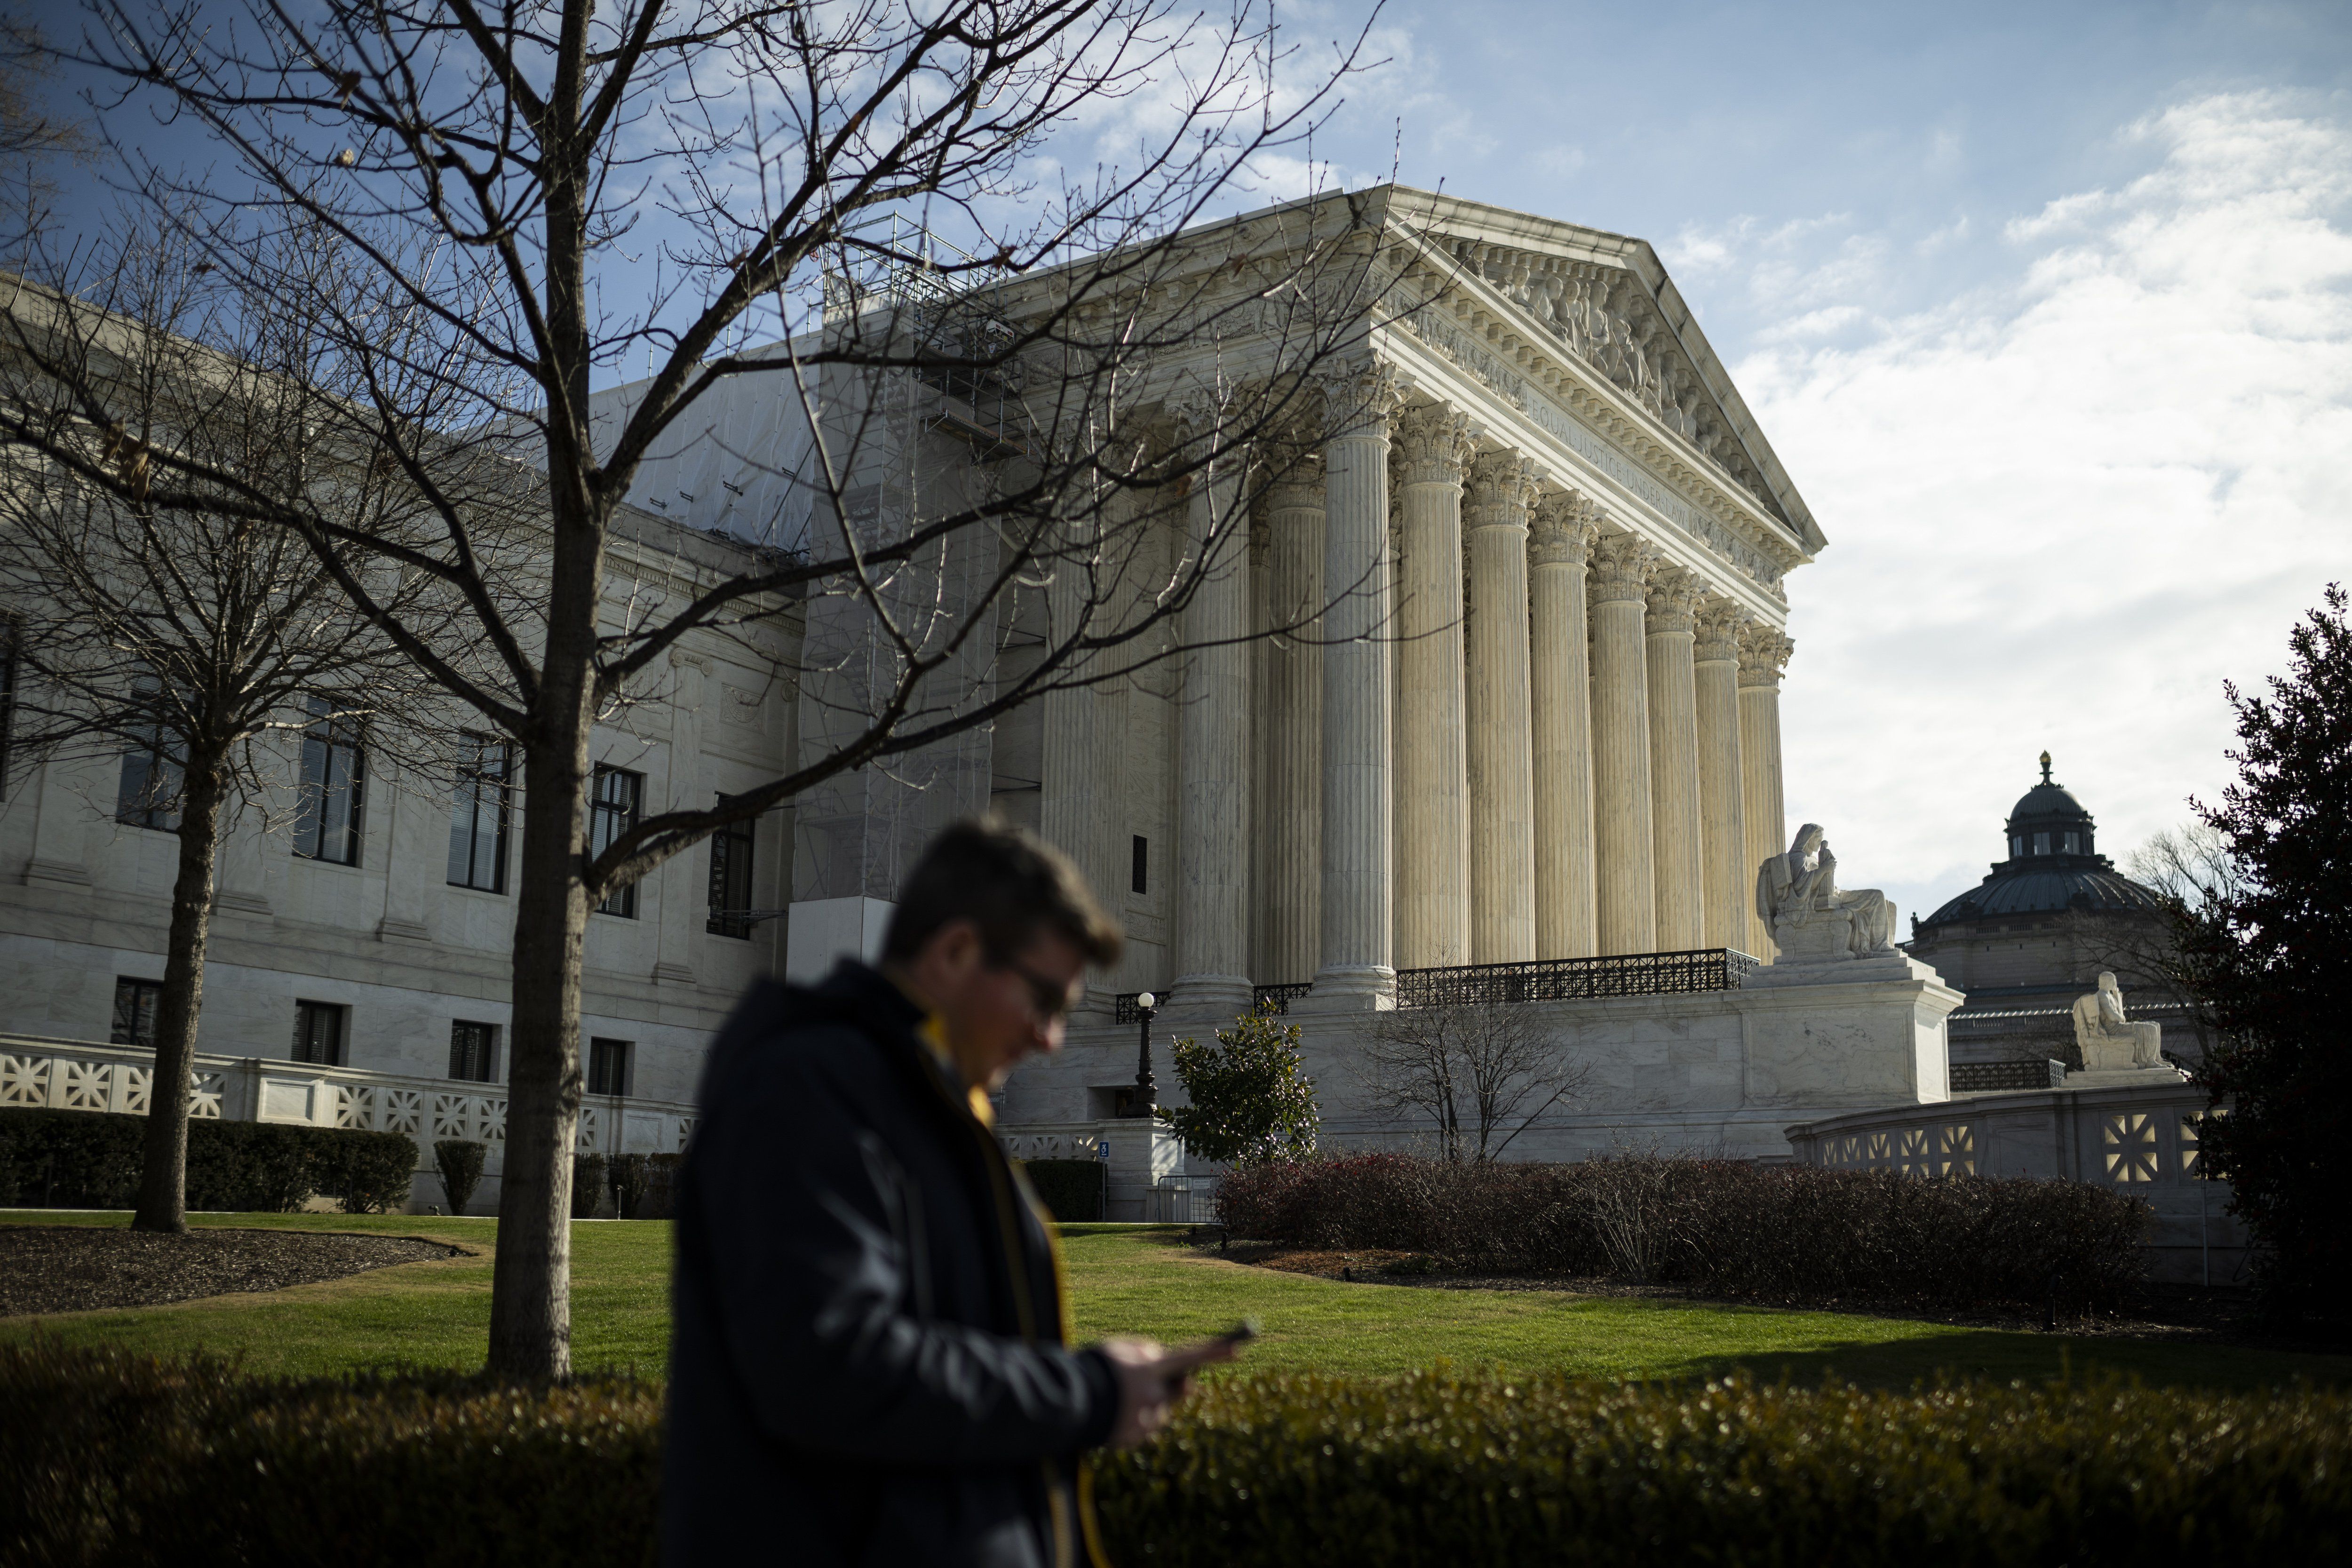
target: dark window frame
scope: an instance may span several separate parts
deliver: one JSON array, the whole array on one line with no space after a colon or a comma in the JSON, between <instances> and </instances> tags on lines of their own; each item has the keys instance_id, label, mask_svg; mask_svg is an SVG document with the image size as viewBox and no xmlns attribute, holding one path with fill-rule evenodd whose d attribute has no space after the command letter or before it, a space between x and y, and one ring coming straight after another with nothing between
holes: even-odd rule
<instances>
[{"instance_id":1,"label":"dark window frame","mask_svg":"<svg viewBox=\"0 0 2352 1568\"><path fill-rule=\"evenodd\" d=\"M21 626L11 618L0 617L0 801L6 801L11 775L13 725L16 711L20 656Z\"/></svg>"},{"instance_id":2,"label":"dark window frame","mask_svg":"<svg viewBox=\"0 0 2352 1568\"><path fill-rule=\"evenodd\" d=\"M115 817L118 823L158 831L175 832L180 823L180 803L184 785L185 747L178 734L167 734L163 724L151 713L147 723L133 727L132 736L122 751ZM131 689L134 707L161 707L161 679L149 673L136 677Z\"/></svg>"},{"instance_id":3,"label":"dark window frame","mask_svg":"<svg viewBox=\"0 0 2352 1568\"><path fill-rule=\"evenodd\" d=\"M585 1092L598 1096L625 1098L631 1093L635 1055L635 1041L606 1037L592 1037L589 1043Z\"/></svg>"},{"instance_id":4,"label":"dark window frame","mask_svg":"<svg viewBox=\"0 0 2352 1568\"><path fill-rule=\"evenodd\" d=\"M324 695L313 694L306 701L314 722L302 731L299 792L293 839L294 857L320 863L356 867L362 865L366 774L363 726L355 719L336 717L336 704Z\"/></svg>"},{"instance_id":5,"label":"dark window frame","mask_svg":"<svg viewBox=\"0 0 2352 1568\"><path fill-rule=\"evenodd\" d=\"M753 934L755 921L749 918L754 894L757 818L723 826L711 836L706 929L709 933L739 940L749 940ZM726 806L732 798L721 791L717 797L719 806Z\"/></svg>"},{"instance_id":6,"label":"dark window frame","mask_svg":"<svg viewBox=\"0 0 2352 1568\"><path fill-rule=\"evenodd\" d=\"M450 1063L447 1077L453 1080L486 1083L497 1082L499 1026L475 1020L452 1019Z\"/></svg>"},{"instance_id":7,"label":"dark window frame","mask_svg":"<svg viewBox=\"0 0 2352 1568\"><path fill-rule=\"evenodd\" d=\"M460 738L472 748L473 760L458 768L452 810L446 885L503 896L508 890L508 865L513 807L513 743L495 737L467 732ZM490 863L486 873L482 863L485 809L494 813L495 819L488 836Z\"/></svg>"},{"instance_id":8,"label":"dark window frame","mask_svg":"<svg viewBox=\"0 0 2352 1568\"><path fill-rule=\"evenodd\" d=\"M163 983L129 976L117 976L110 1038L111 1044L153 1047ZM130 1017L126 1026L124 1005L127 996L131 1003Z\"/></svg>"},{"instance_id":9,"label":"dark window frame","mask_svg":"<svg viewBox=\"0 0 2352 1568\"><path fill-rule=\"evenodd\" d=\"M343 1005L297 998L291 1060L310 1065L326 1066L347 1066L349 1037L349 1007Z\"/></svg>"},{"instance_id":10,"label":"dark window frame","mask_svg":"<svg viewBox=\"0 0 2352 1568\"><path fill-rule=\"evenodd\" d=\"M636 824L643 810L645 777L644 773L600 763L594 765L589 799L588 854L593 859ZM609 894L592 912L635 920L637 913L637 885L634 882Z\"/></svg>"}]
</instances>

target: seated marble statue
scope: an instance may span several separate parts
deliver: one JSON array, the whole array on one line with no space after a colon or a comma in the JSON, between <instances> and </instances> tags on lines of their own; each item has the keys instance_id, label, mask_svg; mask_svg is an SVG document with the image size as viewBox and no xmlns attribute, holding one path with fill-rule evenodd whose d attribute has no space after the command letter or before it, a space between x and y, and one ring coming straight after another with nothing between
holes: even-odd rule
<instances>
[{"instance_id":1,"label":"seated marble statue","mask_svg":"<svg viewBox=\"0 0 2352 1568\"><path fill-rule=\"evenodd\" d=\"M2128 1021L2116 977L2111 972L2099 974L2097 990L2076 1000L2071 1014L2084 1070L2160 1068L2165 1066L2160 1048L2161 1026L2152 1023Z\"/></svg>"},{"instance_id":2,"label":"seated marble statue","mask_svg":"<svg viewBox=\"0 0 2352 1568\"><path fill-rule=\"evenodd\" d=\"M1819 825L1805 824L1787 852L1766 860L1759 868L1755 904L1785 960L1875 956L1892 953L1895 912L1891 901L1878 889L1840 889L1835 883L1836 860Z\"/></svg>"}]
</instances>

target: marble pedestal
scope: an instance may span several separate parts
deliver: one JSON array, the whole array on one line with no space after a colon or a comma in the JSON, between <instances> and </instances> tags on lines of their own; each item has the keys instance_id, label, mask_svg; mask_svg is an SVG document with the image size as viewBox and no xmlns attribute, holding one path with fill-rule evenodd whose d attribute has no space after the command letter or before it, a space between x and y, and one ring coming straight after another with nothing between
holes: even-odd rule
<instances>
[{"instance_id":1,"label":"marble pedestal","mask_svg":"<svg viewBox=\"0 0 2352 1568\"><path fill-rule=\"evenodd\" d=\"M1928 968L1896 954L1878 960L1767 966L1737 990L1525 1004L1557 1048L1589 1074L1579 1098L1556 1107L1511 1143L1507 1158L1561 1160L1632 1148L1786 1159L1789 1123L1887 1104L1940 1102L1948 1097L1944 1019L1962 1000ZM1327 1148L1409 1148L1430 1134L1427 1125L1379 1113L1367 1079L1368 1047L1380 1015L1315 1011L1301 998L1286 1020L1301 1027L1305 1068L1316 1081ZM1118 1087L1133 1081L1136 1044L1133 1027L1073 1027L1064 1052L1021 1068L1008 1087L1003 1117L1027 1129L1087 1123ZM1171 1026L1155 1020L1154 1051L1160 1101L1182 1103L1167 1052L1171 1034L1209 1037L1213 1020Z\"/></svg>"}]
</instances>

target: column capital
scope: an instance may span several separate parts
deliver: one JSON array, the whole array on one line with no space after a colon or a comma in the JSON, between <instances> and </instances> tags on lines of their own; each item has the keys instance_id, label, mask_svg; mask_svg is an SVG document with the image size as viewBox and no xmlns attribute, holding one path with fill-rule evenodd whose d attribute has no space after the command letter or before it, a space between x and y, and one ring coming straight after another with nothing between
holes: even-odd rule
<instances>
[{"instance_id":1,"label":"column capital","mask_svg":"<svg viewBox=\"0 0 2352 1568\"><path fill-rule=\"evenodd\" d=\"M1778 688L1786 665L1793 651L1793 641L1783 633L1770 626L1752 625L1741 632L1738 683L1741 688Z\"/></svg>"},{"instance_id":2,"label":"column capital","mask_svg":"<svg viewBox=\"0 0 2352 1568\"><path fill-rule=\"evenodd\" d=\"M1311 447L1302 451L1291 447L1286 443L1279 455L1281 469L1269 482L1266 492L1266 509L1269 514L1297 510L1321 510L1325 505L1326 482L1321 453Z\"/></svg>"},{"instance_id":3,"label":"column capital","mask_svg":"<svg viewBox=\"0 0 2352 1568\"><path fill-rule=\"evenodd\" d=\"M1661 565L1653 570L1646 592L1647 615L1646 628L1650 635L1673 634L1690 635L1695 628L1696 612L1704 586L1696 575L1681 568L1670 565Z\"/></svg>"},{"instance_id":4,"label":"column capital","mask_svg":"<svg viewBox=\"0 0 2352 1568\"><path fill-rule=\"evenodd\" d=\"M1573 489L1553 492L1539 498L1533 510L1528 557L1532 565L1584 564L1598 533L1600 510L1596 503Z\"/></svg>"},{"instance_id":5,"label":"column capital","mask_svg":"<svg viewBox=\"0 0 2352 1568\"><path fill-rule=\"evenodd\" d=\"M1527 527L1529 505L1537 490L1537 469L1532 458L1506 448L1476 458L1470 473L1470 495L1465 521L1468 531L1489 527Z\"/></svg>"},{"instance_id":6,"label":"column capital","mask_svg":"<svg viewBox=\"0 0 2352 1568\"><path fill-rule=\"evenodd\" d=\"M1601 535L1591 547L1591 598L1601 603L1621 602L1643 603L1648 575L1658 556L1647 542L1631 532Z\"/></svg>"},{"instance_id":7,"label":"column capital","mask_svg":"<svg viewBox=\"0 0 2352 1568\"><path fill-rule=\"evenodd\" d=\"M1401 481L1405 484L1433 483L1459 485L1475 453L1468 415L1442 404L1430 404L1407 410L1397 427L1397 449Z\"/></svg>"},{"instance_id":8,"label":"column capital","mask_svg":"<svg viewBox=\"0 0 2352 1568\"><path fill-rule=\"evenodd\" d=\"M1393 368L1372 359L1328 364L1315 374L1324 396L1326 429L1330 437L1375 433L1387 436L1403 400L1403 382Z\"/></svg>"},{"instance_id":9,"label":"column capital","mask_svg":"<svg viewBox=\"0 0 2352 1568\"><path fill-rule=\"evenodd\" d=\"M1741 631L1753 620L1734 600L1712 596L1704 602L1699 612L1695 657L1697 662L1731 661L1739 658Z\"/></svg>"}]
</instances>

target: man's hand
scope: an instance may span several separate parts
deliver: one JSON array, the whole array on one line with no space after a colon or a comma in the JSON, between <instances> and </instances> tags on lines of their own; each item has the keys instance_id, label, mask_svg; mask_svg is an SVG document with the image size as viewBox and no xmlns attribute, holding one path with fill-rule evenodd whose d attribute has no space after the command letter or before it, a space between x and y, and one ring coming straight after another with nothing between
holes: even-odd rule
<instances>
[{"instance_id":1,"label":"man's hand","mask_svg":"<svg viewBox=\"0 0 2352 1568\"><path fill-rule=\"evenodd\" d=\"M1106 1340L1098 1347L1113 1365L1119 1383L1119 1409L1108 1441L1112 1447L1129 1448L1146 1442L1167 1424L1175 1405L1189 1392L1191 1374L1201 1366L1232 1361L1239 1352L1232 1340L1213 1339L1170 1352L1150 1339L1125 1337Z\"/></svg>"}]
</instances>

